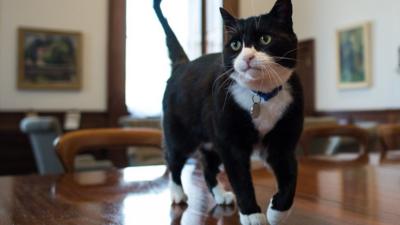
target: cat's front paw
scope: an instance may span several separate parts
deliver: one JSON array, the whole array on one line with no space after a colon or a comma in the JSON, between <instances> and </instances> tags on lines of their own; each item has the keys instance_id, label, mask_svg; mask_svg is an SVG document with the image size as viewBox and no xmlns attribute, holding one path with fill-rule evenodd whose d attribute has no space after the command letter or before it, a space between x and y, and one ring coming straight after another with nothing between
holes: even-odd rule
<instances>
[{"instance_id":1,"label":"cat's front paw","mask_svg":"<svg viewBox=\"0 0 400 225\"><path fill-rule=\"evenodd\" d=\"M175 204L186 203L188 199L187 195L184 192L182 186L178 185L173 182L172 181L170 185L171 197L172 203Z\"/></svg>"},{"instance_id":2,"label":"cat's front paw","mask_svg":"<svg viewBox=\"0 0 400 225\"><path fill-rule=\"evenodd\" d=\"M240 221L242 225L267 225L267 223L266 216L262 213L256 213L248 215L244 215L240 213L239 212L240 217Z\"/></svg>"},{"instance_id":3,"label":"cat's front paw","mask_svg":"<svg viewBox=\"0 0 400 225\"><path fill-rule=\"evenodd\" d=\"M291 212L291 209L290 209L286 211L279 211L272 208L272 200L271 200L268 207L267 214L268 221L270 225L281 225L289 216Z\"/></svg>"},{"instance_id":4,"label":"cat's front paw","mask_svg":"<svg viewBox=\"0 0 400 225\"><path fill-rule=\"evenodd\" d=\"M219 205L229 205L234 204L235 199L235 195L231 192L228 192L223 189L220 185L218 185L212 189L212 191L214 198L215 202Z\"/></svg>"}]
</instances>

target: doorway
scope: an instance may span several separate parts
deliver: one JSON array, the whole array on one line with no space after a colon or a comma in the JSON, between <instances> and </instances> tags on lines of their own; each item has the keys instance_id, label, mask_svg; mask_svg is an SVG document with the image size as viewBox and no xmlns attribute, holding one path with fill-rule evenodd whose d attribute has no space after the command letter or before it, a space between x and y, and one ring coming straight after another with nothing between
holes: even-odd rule
<instances>
[{"instance_id":1,"label":"doorway","mask_svg":"<svg viewBox=\"0 0 400 225\"><path fill-rule=\"evenodd\" d=\"M296 70L300 78L303 87L304 95L304 114L307 118L307 116L315 116L316 111L315 106L315 40L306 40L304 41L300 41L298 45L297 56L297 61L298 59Z\"/></svg>"}]
</instances>

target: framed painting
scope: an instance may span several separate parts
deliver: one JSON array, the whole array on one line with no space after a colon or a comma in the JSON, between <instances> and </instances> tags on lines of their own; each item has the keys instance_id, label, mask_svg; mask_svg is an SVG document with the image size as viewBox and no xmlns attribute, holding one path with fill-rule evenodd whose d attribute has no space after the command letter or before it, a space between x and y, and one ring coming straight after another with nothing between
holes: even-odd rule
<instances>
[{"instance_id":1,"label":"framed painting","mask_svg":"<svg viewBox=\"0 0 400 225\"><path fill-rule=\"evenodd\" d=\"M365 88L371 86L371 51L370 22L361 24L341 29L337 31L337 60L338 64L337 75L337 85L339 89L361 88Z\"/></svg>"},{"instance_id":2,"label":"framed painting","mask_svg":"<svg viewBox=\"0 0 400 225\"><path fill-rule=\"evenodd\" d=\"M18 49L18 78L17 85L19 89L31 89L42 90L61 89L80 90L82 83L82 33L76 32L56 31L52 30L25 28L20 28L18 31L19 40Z\"/></svg>"}]
</instances>

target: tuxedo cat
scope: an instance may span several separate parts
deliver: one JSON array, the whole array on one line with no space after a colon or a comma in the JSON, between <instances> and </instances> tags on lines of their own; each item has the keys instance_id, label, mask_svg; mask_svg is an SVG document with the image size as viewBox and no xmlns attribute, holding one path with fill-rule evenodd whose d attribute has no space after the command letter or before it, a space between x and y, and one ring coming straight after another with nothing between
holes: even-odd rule
<instances>
[{"instance_id":1,"label":"tuxedo cat","mask_svg":"<svg viewBox=\"0 0 400 225\"><path fill-rule=\"evenodd\" d=\"M242 19L235 18L222 8L220 9L224 24L227 40L222 53L205 55L193 61L189 60L163 14L160 7L161 0L154 0L154 8L166 34L166 39L172 66L172 75L168 81L163 100L163 128L165 137L166 161L171 174L171 196L174 203L186 202L187 198L181 184L181 171L187 159L196 150L201 152L205 180L217 204L232 204L236 200L239 207L241 224L252 225L266 224L267 217L271 225L279 224L287 217L292 206L296 188L297 168L295 149L303 127L303 98L299 79L294 70L296 63L297 38L293 30L292 15L292 4L290 0L278 0L270 12L259 16ZM271 168L277 180L278 191L270 201L267 214L262 213L256 201L250 170L250 157L256 147L260 150L260 155ZM234 193L226 192L218 183L216 178L221 164L223 164Z\"/></svg>"}]
</instances>

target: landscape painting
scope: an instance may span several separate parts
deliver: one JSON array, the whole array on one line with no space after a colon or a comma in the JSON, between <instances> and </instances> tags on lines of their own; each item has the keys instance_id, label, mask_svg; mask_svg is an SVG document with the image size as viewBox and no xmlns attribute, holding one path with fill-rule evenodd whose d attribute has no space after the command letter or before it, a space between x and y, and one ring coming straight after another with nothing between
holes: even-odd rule
<instances>
[{"instance_id":1,"label":"landscape painting","mask_svg":"<svg viewBox=\"0 0 400 225\"><path fill-rule=\"evenodd\" d=\"M363 24L339 30L337 33L338 77L338 88L363 88L371 86L371 63L370 56L371 58L370 47L370 24L368 23Z\"/></svg>"},{"instance_id":2,"label":"landscape painting","mask_svg":"<svg viewBox=\"0 0 400 225\"><path fill-rule=\"evenodd\" d=\"M19 89L34 89L38 90L55 89L80 89L82 77L81 70L81 55L82 51L81 34L78 32L69 32L40 29L20 28L18 32L19 33L18 86Z\"/></svg>"}]
</instances>

